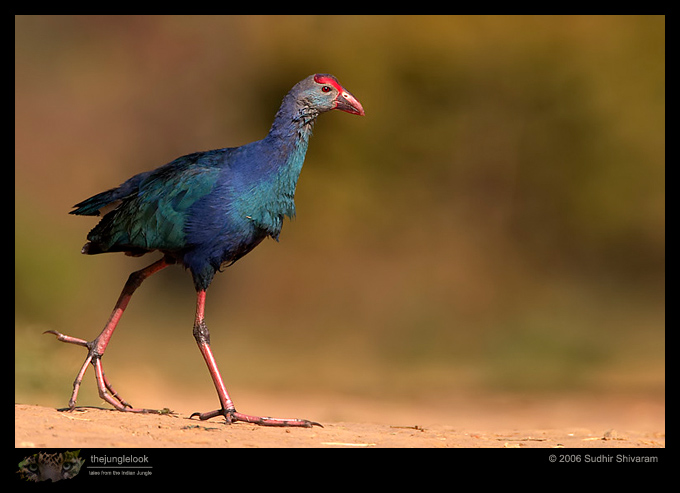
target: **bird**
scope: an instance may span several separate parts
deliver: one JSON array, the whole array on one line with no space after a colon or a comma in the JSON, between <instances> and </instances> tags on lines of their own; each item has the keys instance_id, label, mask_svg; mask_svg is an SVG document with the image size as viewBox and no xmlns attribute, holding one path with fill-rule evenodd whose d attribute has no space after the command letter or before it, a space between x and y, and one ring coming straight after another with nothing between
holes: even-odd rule
<instances>
[{"instance_id":1,"label":"bird","mask_svg":"<svg viewBox=\"0 0 680 493\"><path fill-rule=\"evenodd\" d=\"M99 396L118 411L146 413L163 411L134 407L122 398L113 387L103 371L102 358L114 332L135 290L150 276L171 265L181 265L191 273L196 293L196 306L193 335L207 366L218 395L220 407L213 411L193 413L190 417L202 420L223 416L227 423L244 422L265 426L302 427L322 426L317 422L305 419L247 415L237 411L228 393L210 345L210 335L204 316L207 290L216 274L246 255L268 237L278 240L285 217L292 218L295 214L294 195L314 125L319 115L336 109L359 116L366 115L361 104L332 74L318 73L299 81L284 97L268 134L262 139L244 145L187 154L153 170L137 174L118 186L95 195L74 205L70 214L82 216L101 216L100 220L87 236L88 241L81 249L86 256L119 251L132 257L160 251L162 258L130 275L103 330L95 339L88 341L53 330L46 331L61 341L87 348L87 356L75 379L68 409L75 409L79 389L89 365L93 365Z\"/></svg>"}]
</instances>

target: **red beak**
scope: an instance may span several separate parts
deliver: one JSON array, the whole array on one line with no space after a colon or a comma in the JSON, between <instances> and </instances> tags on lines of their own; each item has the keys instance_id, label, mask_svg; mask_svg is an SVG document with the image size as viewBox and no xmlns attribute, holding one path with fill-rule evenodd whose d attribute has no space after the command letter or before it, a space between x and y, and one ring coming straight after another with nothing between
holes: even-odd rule
<instances>
[{"instance_id":1,"label":"red beak","mask_svg":"<svg viewBox=\"0 0 680 493\"><path fill-rule=\"evenodd\" d=\"M337 109L353 114L364 116L365 114L364 110L360 102L348 91L343 88L342 87L336 99L336 104L335 109Z\"/></svg>"}]
</instances>

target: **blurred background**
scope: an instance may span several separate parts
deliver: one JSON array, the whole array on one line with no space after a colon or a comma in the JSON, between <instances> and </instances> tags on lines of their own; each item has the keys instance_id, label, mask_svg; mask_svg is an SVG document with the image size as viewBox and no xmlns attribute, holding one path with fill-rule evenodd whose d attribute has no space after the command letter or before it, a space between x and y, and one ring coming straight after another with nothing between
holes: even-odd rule
<instances>
[{"instance_id":1,"label":"blurred background","mask_svg":"<svg viewBox=\"0 0 680 493\"><path fill-rule=\"evenodd\" d=\"M372 16L247 17L193 16L19 16L15 18L15 401L64 407L86 351L41 333L52 329L91 341L103 327L128 275L159 257L83 256L79 252L97 218L68 216L72 204L193 151L236 146L264 137L283 96L298 81L315 72L330 72L364 104L365 118L332 112L319 118L296 193L297 219L284 225L280 243L269 240L218 276L208 292L206 317L215 353L236 403L251 393L336 395L387 401L398 398L416 402L473 393L663 395L665 387L665 20L663 16L394 17ZM106 353L104 369L122 395L138 406L183 407L169 392L217 403L208 373L191 335L196 297L189 272L171 267L151 278L137 291ZM100 405L92 374L88 373L78 403Z\"/></svg>"}]
</instances>

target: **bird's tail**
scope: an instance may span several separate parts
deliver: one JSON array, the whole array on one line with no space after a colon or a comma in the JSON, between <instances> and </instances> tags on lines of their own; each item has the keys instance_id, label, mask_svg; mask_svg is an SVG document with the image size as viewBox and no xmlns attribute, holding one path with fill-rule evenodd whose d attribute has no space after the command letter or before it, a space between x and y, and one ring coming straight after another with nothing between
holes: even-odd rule
<instances>
[{"instance_id":1,"label":"bird's tail","mask_svg":"<svg viewBox=\"0 0 680 493\"><path fill-rule=\"evenodd\" d=\"M91 216L97 216L104 215L111 210L115 209L121 202L120 198L116 196L118 189L112 189L93 196L73 206L75 209L69 214Z\"/></svg>"}]
</instances>

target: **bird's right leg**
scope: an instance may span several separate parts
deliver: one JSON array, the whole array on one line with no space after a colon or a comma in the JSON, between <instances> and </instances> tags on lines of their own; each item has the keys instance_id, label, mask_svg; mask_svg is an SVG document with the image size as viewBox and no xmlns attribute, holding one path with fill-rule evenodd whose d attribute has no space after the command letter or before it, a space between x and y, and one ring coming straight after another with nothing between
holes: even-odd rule
<instances>
[{"instance_id":1,"label":"bird's right leg","mask_svg":"<svg viewBox=\"0 0 680 493\"><path fill-rule=\"evenodd\" d=\"M238 422L247 422L263 426L284 427L301 427L310 428L314 426L323 427L319 423L304 419L292 418L279 418L255 416L237 412L228 393L214 357L210 345L210 336L204 318L205 299L206 293L204 289L197 292L197 301L196 316L194 326L194 337L207 365L219 397L221 408L217 410L203 413L193 413L189 418L197 417L201 420L206 420L218 416L224 416L227 423Z\"/></svg>"},{"instance_id":2,"label":"bird's right leg","mask_svg":"<svg viewBox=\"0 0 680 493\"><path fill-rule=\"evenodd\" d=\"M88 348L88 354L73 384L73 391L69 403L69 409L73 411L75 407L79 389L86 371L90 363L94 366L97 385L100 397L120 411L133 412L159 412L152 410L134 408L120 396L112 387L103 371L101 359L117 325L134 292L146 278L170 265L172 261L164 258L130 275L121 293L107 324L97 338L92 341L87 341L66 335L54 330L44 332L56 335L59 341L79 345Z\"/></svg>"}]
</instances>

